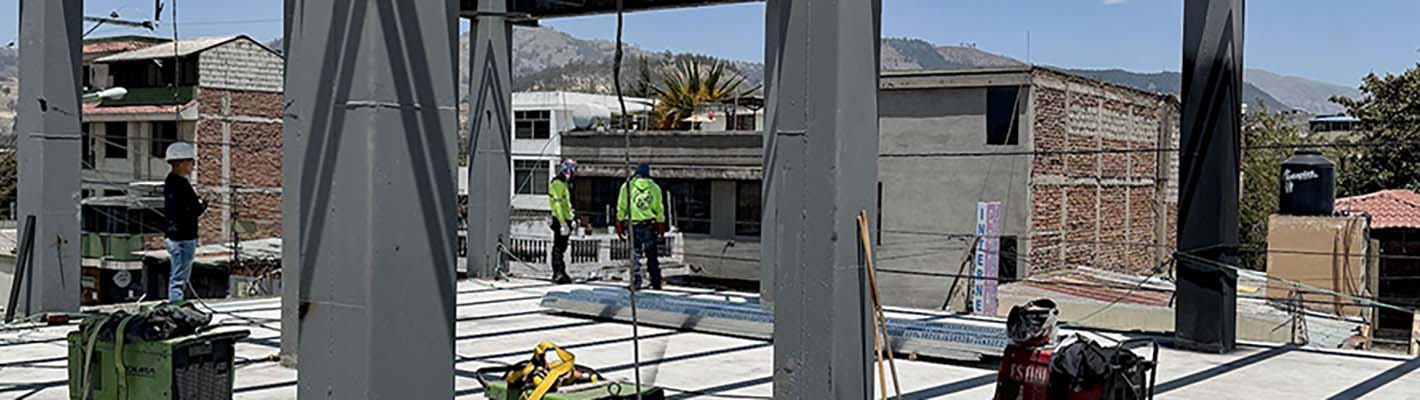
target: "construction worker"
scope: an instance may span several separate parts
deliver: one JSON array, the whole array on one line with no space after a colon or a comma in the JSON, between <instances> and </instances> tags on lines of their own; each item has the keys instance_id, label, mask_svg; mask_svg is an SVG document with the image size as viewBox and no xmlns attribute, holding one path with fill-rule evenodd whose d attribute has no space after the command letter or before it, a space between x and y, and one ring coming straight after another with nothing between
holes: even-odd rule
<instances>
[{"instance_id":1,"label":"construction worker","mask_svg":"<svg viewBox=\"0 0 1420 400\"><path fill-rule=\"evenodd\" d=\"M569 240L573 230L574 213L571 201L569 186L575 173L577 165L571 158L563 161L559 167L557 175L549 183L548 192L552 216L551 227L554 234L554 241L551 262L553 273L552 280L558 284L565 284L573 282L566 271L565 254L569 244Z\"/></svg>"},{"instance_id":2,"label":"construction worker","mask_svg":"<svg viewBox=\"0 0 1420 400\"><path fill-rule=\"evenodd\" d=\"M195 192L189 180L194 167L195 149L190 143L174 143L167 148L165 158L172 168L164 183L164 211L166 220L165 237L165 246L170 258L170 277L168 289L168 301L184 300L184 290L188 283L198 241L198 219L208 206Z\"/></svg>"},{"instance_id":3,"label":"construction worker","mask_svg":"<svg viewBox=\"0 0 1420 400\"><path fill-rule=\"evenodd\" d=\"M649 176L650 168L648 164L642 163L637 166L635 176L621 187L618 197L616 231L619 238L625 239L625 225L630 224L632 232L633 287L641 288L640 256L645 256L648 270L651 277L651 287L659 291L662 287L662 276L658 261L658 242L664 239L666 226L662 190Z\"/></svg>"}]
</instances>

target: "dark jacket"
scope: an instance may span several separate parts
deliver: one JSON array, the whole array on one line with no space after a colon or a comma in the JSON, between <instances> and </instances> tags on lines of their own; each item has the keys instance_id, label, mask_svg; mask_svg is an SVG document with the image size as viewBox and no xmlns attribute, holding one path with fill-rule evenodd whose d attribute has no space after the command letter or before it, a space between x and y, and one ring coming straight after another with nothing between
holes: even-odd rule
<instances>
[{"instance_id":1,"label":"dark jacket","mask_svg":"<svg viewBox=\"0 0 1420 400\"><path fill-rule=\"evenodd\" d=\"M178 241L193 240L198 238L198 218L205 211L206 205L201 202L187 178L171 173L165 178L164 191L165 213L166 222L165 235L167 239Z\"/></svg>"}]
</instances>

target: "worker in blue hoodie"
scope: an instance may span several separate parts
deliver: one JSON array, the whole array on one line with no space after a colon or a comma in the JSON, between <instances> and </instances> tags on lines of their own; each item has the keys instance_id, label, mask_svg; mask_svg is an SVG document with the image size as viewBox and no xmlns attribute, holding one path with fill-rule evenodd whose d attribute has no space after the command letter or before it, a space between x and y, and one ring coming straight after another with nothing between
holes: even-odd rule
<instances>
[{"instance_id":1,"label":"worker in blue hoodie","mask_svg":"<svg viewBox=\"0 0 1420 400\"><path fill-rule=\"evenodd\" d=\"M208 206L195 192L189 180L194 168L195 149L190 143L174 143L166 149L165 160L171 165L171 171L166 177L164 187L164 212L166 220L165 235L165 245L170 257L170 273L168 293L169 301L184 300L184 290L188 283L198 243L198 220Z\"/></svg>"},{"instance_id":2,"label":"worker in blue hoodie","mask_svg":"<svg viewBox=\"0 0 1420 400\"><path fill-rule=\"evenodd\" d=\"M619 238L626 239L625 229L628 224L632 232L632 237L633 287L641 288L641 267L640 257L645 256L652 289L662 289L662 276L658 260L658 242L665 239L666 223L662 190L650 177L650 168L648 164L642 163L637 166L635 176L622 185L618 195L616 231Z\"/></svg>"}]
</instances>

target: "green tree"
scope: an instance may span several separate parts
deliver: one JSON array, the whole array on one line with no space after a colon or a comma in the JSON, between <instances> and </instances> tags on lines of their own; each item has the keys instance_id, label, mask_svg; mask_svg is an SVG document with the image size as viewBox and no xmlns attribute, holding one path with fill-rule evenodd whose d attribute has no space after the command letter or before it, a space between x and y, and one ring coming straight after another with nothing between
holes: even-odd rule
<instances>
[{"instance_id":1,"label":"green tree","mask_svg":"<svg viewBox=\"0 0 1420 400\"><path fill-rule=\"evenodd\" d=\"M694 114L699 107L731 98L739 94L739 88L744 84L745 78L728 69L726 63L718 61L703 63L694 59L682 59L666 70L659 77L659 83L651 87L658 102L655 108L657 115L656 128L661 129L687 129L691 124L682 121Z\"/></svg>"},{"instance_id":2,"label":"green tree","mask_svg":"<svg viewBox=\"0 0 1420 400\"><path fill-rule=\"evenodd\" d=\"M1388 74L1381 76L1370 74L1364 78L1360 87L1363 95L1358 99L1335 97L1331 100L1346 108L1349 114L1361 120L1352 140L1361 144L1341 152L1341 172L1338 178L1338 196L1352 196L1390 189L1420 190L1420 145L1420 92L1420 63L1399 75Z\"/></svg>"},{"instance_id":3,"label":"green tree","mask_svg":"<svg viewBox=\"0 0 1420 400\"><path fill-rule=\"evenodd\" d=\"M1258 112L1246 114L1244 118L1244 146L1248 148L1243 154L1243 190L1240 205L1240 237L1244 249L1267 249L1268 218L1279 209L1279 184L1280 164L1294 153L1288 146L1303 143L1304 139L1300 128L1287 122L1285 115L1264 110ZM1241 261L1243 267L1262 271L1265 267L1265 253L1244 250Z\"/></svg>"}]
</instances>

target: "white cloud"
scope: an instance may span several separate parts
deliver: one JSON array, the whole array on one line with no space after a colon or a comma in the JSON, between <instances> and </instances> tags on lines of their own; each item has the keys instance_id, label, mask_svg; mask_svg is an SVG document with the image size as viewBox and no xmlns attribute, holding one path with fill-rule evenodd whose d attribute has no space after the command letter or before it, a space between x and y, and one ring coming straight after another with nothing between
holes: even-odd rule
<instances>
[{"instance_id":1,"label":"white cloud","mask_svg":"<svg viewBox=\"0 0 1420 400\"><path fill-rule=\"evenodd\" d=\"M1108 5L1118 5L1126 3L1129 0L1103 0L1103 4Z\"/></svg>"}]
</instances>

